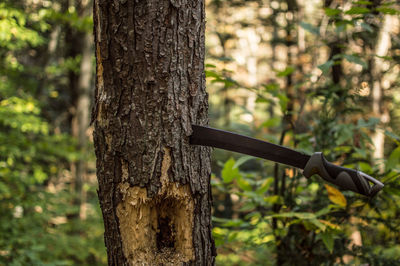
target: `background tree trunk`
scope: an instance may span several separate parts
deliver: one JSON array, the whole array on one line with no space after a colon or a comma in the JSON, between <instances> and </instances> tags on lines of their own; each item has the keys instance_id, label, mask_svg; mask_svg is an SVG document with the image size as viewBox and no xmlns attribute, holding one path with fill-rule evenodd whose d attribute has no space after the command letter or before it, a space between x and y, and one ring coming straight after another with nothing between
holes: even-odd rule
<instances>
[{"instance_id":1,"label":"background tree trunk","mask_svg":"<svg viewBox=\"0 0 400 266\"><path fill-rule=\"evenodd\" d=\"M92 34L89 32L80 32L70 26L67 31L67 37L70 41L69 50L69 55L74 58L81 54L80 72L76 73L71 70L69 74L70 91L72 99L71 112L71 131L72 135L77 141L77 149L82 156L71 164L71 171L74 179L73 188L76 193L75 203L79 206L79 217L86 220L86 202L87 194L84 185L87 179L88 140L87 131L90 123L90 116L89 112L91 103L90 98L90 93L92 85L92 77L93 69L92 64L93 42ZM91 15L92 10L90 1L80 1L73 3L81 19Z\"/></svg>"},{"instance_id":2,"label":"background tree trunk","mask_svg":"<svg viewBox=\"0 0 400 266\"><path fill-rule=\"evenodd\" d=\"M207 113L208 107L204 71L204 32L205 24L204 1L177 0L119 1L96 0L94 4L94 20L97 70L95 102L92 119L94 123L94 142L97 159L98 193L103 214L108 261L110 265L135 265L141 263L177 265L185 264L210 265L214 264L215 250L211 230L210 148L189 146L192 123L203 125L208 123Z\"/></svg>"},{"instance_id":3,"label":"background tree trunk","mask_svg":"<svg viewBox=\"0 0 400 266\"><path fill-rule=\"evenodd\" d=\"M374 51L374 57L371 66L371 77L372 89L371 93L372 103L372 111L374 116L380 119L381 125L386 125L389 121L389 114L384 102L384 91L382 86L384 71L384 59L381 57L387 56L389 49L391 45L390 32L392 24L392 16L386 14L383 18L382 25L379 31ZM384 165L381 161L384 157L385 134L383 129L378 128L372 136L372 141L375 147L373 154L373 158L380 167L381 170L384 170Z\"/></svg>"}]
</instances>

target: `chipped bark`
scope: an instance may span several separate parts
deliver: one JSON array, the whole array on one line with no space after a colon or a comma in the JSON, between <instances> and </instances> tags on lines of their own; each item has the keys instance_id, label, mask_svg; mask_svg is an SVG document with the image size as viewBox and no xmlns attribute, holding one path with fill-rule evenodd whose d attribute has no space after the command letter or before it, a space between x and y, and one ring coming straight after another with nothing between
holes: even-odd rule
<instances>
[{"instance_id":1,"label":"chipped bark","mask_svg":"<svg viewBox=\"0 0 400 266\"><path fill-rule=\"evenodd\" d=\"M94 5L94 19L97 67L95 103L92 114L99 186L98 192L105 226L105 238L109 265L214 265L215 249L211 233L210 148L189 146L189 137L191 133L191 124L208 124L207 112L208 107L204 73L204 2L184 0L165 1L125 1L95 0Z\"/></svg>"}]
</instances>

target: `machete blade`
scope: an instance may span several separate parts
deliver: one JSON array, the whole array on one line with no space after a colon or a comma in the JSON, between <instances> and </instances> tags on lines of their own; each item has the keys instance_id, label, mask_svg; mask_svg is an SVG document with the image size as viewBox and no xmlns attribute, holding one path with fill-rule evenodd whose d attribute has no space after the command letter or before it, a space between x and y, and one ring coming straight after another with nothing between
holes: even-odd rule
<instances>
[{"instance_id":1,"label":"machete blade","mask_svg":"<svg viewBox=\"0 0 400 266\"><path fill-rule=\"evenodd\" d=\"M197 145L209 146L245 154L265 159L284 164L303 169L309 160L310 156L285 147L264 141L230 132L202 126L192 125L193 134L190 137L190 144Z\"/></svg>"},{"instance_id":2,"label":"machete blade","mask_svg":"<svg viewBox=\"0 0 400 266\"><path fill-rule=\"evenodd\" d=\"M372 197L384 187L384 184L368 175L359 171L339 166L326 161L322 153L317 152L310 156L300 152L278 145L264 141L230 132L202 126L192 125L193 134L190 137L190 144L196 145L209 146L245 154L269 160L298 168L303 169L303 175L308 178L315 174L317 174L325 180L336 185L344 190L350 190L369 197Z\"/></svg>"}]
</instances>

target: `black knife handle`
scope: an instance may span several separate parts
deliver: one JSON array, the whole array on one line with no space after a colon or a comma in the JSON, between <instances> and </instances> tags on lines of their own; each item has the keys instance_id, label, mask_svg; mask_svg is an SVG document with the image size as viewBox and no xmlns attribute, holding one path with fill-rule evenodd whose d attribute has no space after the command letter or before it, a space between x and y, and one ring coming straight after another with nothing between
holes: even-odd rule
<instances>
[{"instance_id":1,"label":"black knife handle","mask_svg":"<svg viewBox=\"0 0 400 266\"><path fill-rule=\"evenodd\" d=\"M368 175L360 171L355 170L342 167L331 163L326 160L321 152L315 152L311 157L304 168L303 174L308 178L315 174L317 174L327 181L336 185L340 188L344 190L350 190L368 197L372 197L378 193L384 186L384 184ZM373 183L373 186L371 187L370 183Z\"/></svg>"}]
</instances>

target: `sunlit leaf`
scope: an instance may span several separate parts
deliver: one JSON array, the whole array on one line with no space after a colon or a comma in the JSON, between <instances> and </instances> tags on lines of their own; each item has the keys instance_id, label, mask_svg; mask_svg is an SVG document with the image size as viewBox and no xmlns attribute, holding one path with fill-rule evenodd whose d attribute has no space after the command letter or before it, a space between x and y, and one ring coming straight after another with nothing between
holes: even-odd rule
<instances>
[{"instance_id":1,"label":"sunlit leaf","mask_svg":"<svg viewBox=\"0 0 400 266\"><path fill-rule=\"evenodd\" d=\"M271 83L264 85L264 89L265 87L266 91L274 94L275 93L279 90L279 84L277 83Z\"/></svg>"},{"instance_id":2,"label":"sunlit leaf","mask_svg":"<svg viewBox=\"0 0 400 266\"><path fill-rule=\"evenodd\" d=\"M349 206L352 208L357 208L363 206L365 206L366 202L359 200L358 200L354 202Z\"/></svg>"},{"instance_id":3,"label":"sunlit leaf","mask_svg":"<svg viewBox=\"0 0 400 266\"><path fill-rule=\"evenodd\" d=\"M275 236L273 234L269 234L269 235L263 237L260 242L263 243L267 243L275 240Z\"/></svg>"},{"instance_id":4,"label":"sunlit leaf","mask_svg":"<svg viewBox=\"0 0 400 266\"><path fill-rule=\"evenodd\" d=\"M339 9L325 8L324 10L326 15L329 16L335 16L341 13L342 11Z\"/></svg>"},{"instance_id":5,"label":"sunlit leaf","mask_svg":"<svg viewBox=\"0 0 400 266\"><path fill-rule=\"evenodd\" d=\"M359 170L363 172L368 173L372 172L373 170L370 163L363 162L359 162L358 164L359 166Z\"/></svg>"},{"instance_id":6,"label":"sunlit leaf","mask_svg":"<svg viewBox=\"0 0 400 266\"><path fill-rule=\"evenodd\" d=\"M400 14L400 11L396 9L388 7L380 7L376 8L377 11L382 13L384 14L393 15Z\"/></svg>"},{"instance_id":7,"label":"sunlit leaf","mask_svg":"<svg viewBox=\"0 0 400 266\"><path fill-rule=\"evenodd\" d=\"M248 181L242 176L239 175L236 180L237 183L240 189L242 189L244 191L252 191L252 187Z\"/></svg>"},{"instance_id":8,"label":"sunlit leaf","mask_svg":"<svg viewBox=\"0 0 400 266\"><path fill-rule=\"evenodd\" d=\"M386 168L388 170L393 169L395 167L399 164L400 164L400 146L396 148L391 152L391 153L388 160L387 159Z\"/></svg>"},{"instance_id":9,"label":"sunlit leaf","mask_svg":"<svg viewBox=\"0 0 400 266\"><path fill-rule=\"evenodd\" d=\"M295 71L295 68L291 66L287 66L289 67L286 67L286 69L277 73L277 77L285 77L291 74Z\"/></svg>"},{"instance_id":10,"label":"sunlit leaf","mask_svg":"<svg viewBox=\"0 0 400 266\"><path fill-rule=\"evenodd\" d=\"M282 202L282 198L280 196L276 195L272 195L270 196L264 197L264 201L270 204L277 204Z\"/></svg>"},{"instance_id":11,"label":"sunlit leaf","mask_svg":"<svg viewBox=\"0 0 400 266\"><path fill-rule=\"evenodd\" d=\"M306 212L284 212L286 213L281 213L273 215L272 216L272 217L281 218L292 218L307 219L314 219L316 218L315 214Z\"/></svg>"},{"instance_id":12,"label":"sunlit leaf","mask_svg":"<svg viewBox=\"0 0 400 266\"><path fill-rule=\"evenodd\" d=\"M261 186L256 190L256 193L260 195L264 194L270 187L274 181L274 179L272 178L266 178L263 182Z\"/></svg>"},{"instance_id":13,"label":"sunlit leaf","mask_svg":"<svg viewBox=\"0 0 400 266\"><path fill-rule=\"evenodd\" d=\"M381 180L382 183L387 184L395 181L400 178L400 173L392 172Z\"/></svg>"},{"instance_id":14,"label":"sunlit leaf","mask_svg":"<svg viewBox=\"0 0 400 266\"><path fill-rule=\"evenodd\" d=\"M238 177L239 175L239 169L234 167L235 163L235 159L231 158L224 164L224 166L221 173L222 174L222 178L224 182L224 183L228 183L232 182L233 179Z\"/></svg>"},{"instance_id":15,"label":"sunlit leaf","mask_svg":"<svg viewBox=\"0 0 400 266\"><path fill-rule=\"evenodd\" d=\"M322 231L325 231L326 229L326 225L322 223L319 219L318 219L313 218L309 220L312 224Z\"/></svg>"},{"instance_id":16,"label":"sunlit leaf","mask_svg":"<svg viewBox=\"0 0 400 266\"><path fill-rule=\"evenodd\" d=\"M289 101L289 98L284 94L278 94L277 97L278 97L280 106L283 113L286 111L287 105Z\"/></svg>"},{"instance_id":17,"label":"sunlit leaf","mask_svg":"<svg viewBox=\"0 0 400 266\"><path fill-rule=\"evenodd\" d=\"M350 8L347 12L346 10L345 14L354 15L370 13L372 11L368 8L364 7L354 7Z\"/></svg>"},{"instance_id":18,"label":"sunlit leaf","mask_svg":"<svg viewBox=\"0 0 400 266\"><path fill-rule=\"evenodd\" d=\"M225 222L223 224L224 227L236 227L241 226L244 222L243 220L237 219L231 219L233 220L228 220Z\"/></svg>"},{"instance_id":19,"label":"sunlit leaf","mask_svg":"<svg viewBox=\"0 0 400 266\"><path fill-rule=\"evenodd\" d=\"M329 185L325 184L324 184L328 193L328 196L331 202L340 206L344 208L347 206L347 201L343 194L337 189Z\"/></svg>"},{"instance_id":20,"label":"sunlit leaf","mask_svg":"<svg viewBox=\"0 0 400 266\"><path fill-rule=\"evenodd\" d=\"M332 222L325 220L319 219L319 221L328 227L335 230L339 230L341 229L340 225L332 223Z\"/></svg>"},{"instance_id":21,"label":"sunlit leaf","mask_svg":"<svg viewBox=\"0 0 400 266\"><path fill-rule=\"evenodd\" d=\"M213 71L207 70L205 72L206 77L209 77L220 78L220 75Z\"/></svg>"},{"instance_id":22,"label":"sunlit leaf","mask_svg":"<svg viewBox=\"0 0 400 266\"><path fill-rule=\"evenodd\" d=\"M370 5L374 4L370 1L357 1L352 4L365 5Z\"/></svg>"}]
</instances>

